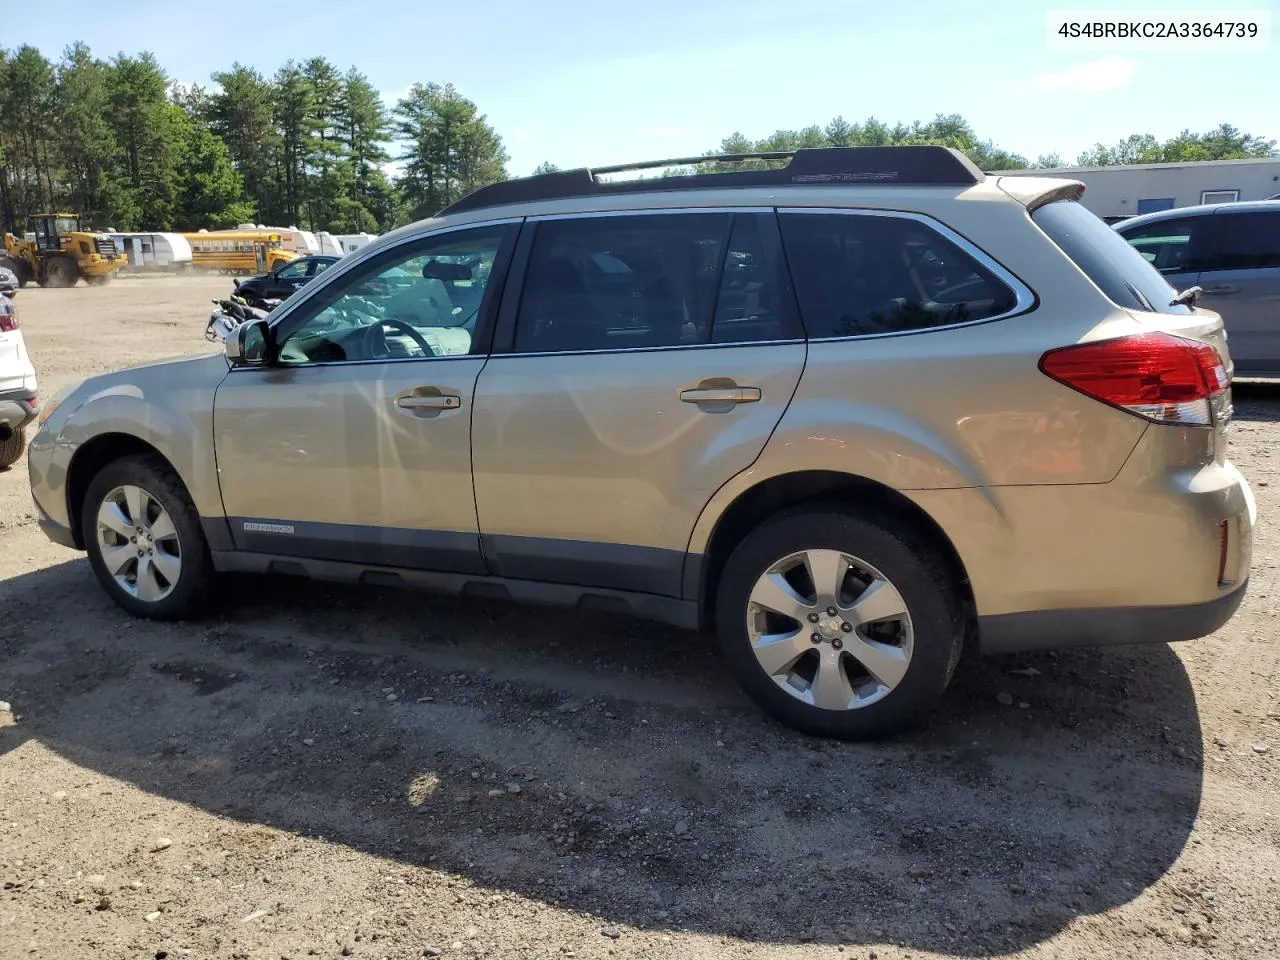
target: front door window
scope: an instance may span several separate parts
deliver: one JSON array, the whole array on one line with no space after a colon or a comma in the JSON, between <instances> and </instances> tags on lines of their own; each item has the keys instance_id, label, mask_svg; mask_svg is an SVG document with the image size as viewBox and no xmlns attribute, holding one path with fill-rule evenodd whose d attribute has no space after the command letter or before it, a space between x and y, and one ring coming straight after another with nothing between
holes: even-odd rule
<instances>
[{"instance_id":1,"label":"front door window","mask_svg":"<svg viewBox=\"0 0 1280 960\"><path fill-rule=\"evenodd\" d=\"M289 364L419 358L470 354L475 348L476 325L493 266L510 227L500 225L438 235L375 258L309 300L297 325L292 324L281 346L280 361Z\"/></svg>"}]
</instances>

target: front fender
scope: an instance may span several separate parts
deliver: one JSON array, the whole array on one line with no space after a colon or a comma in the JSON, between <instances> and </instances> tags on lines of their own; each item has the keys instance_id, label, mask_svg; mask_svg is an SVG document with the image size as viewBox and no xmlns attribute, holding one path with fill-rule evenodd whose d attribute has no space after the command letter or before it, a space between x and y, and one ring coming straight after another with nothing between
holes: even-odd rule
<instances>
[{"instance_id":1,"label":"front fender","mask_svg":"<svg viewBox=\"0 0 1280 960\"><path fill-rule=\"evenodd\" d=\"M213 442L213 397L217 386L229 371L223 356L213 355L137 368L88 381L62 403L66 411L60 410L32 442L32 475L34 491L38 479L45 488L62 490L64 505L67 485L76 458L91 442L109 435L122 435L137 439L157 450L180 475L200 516L220 516L222 512Z\"/></svg>"}]
</instances>

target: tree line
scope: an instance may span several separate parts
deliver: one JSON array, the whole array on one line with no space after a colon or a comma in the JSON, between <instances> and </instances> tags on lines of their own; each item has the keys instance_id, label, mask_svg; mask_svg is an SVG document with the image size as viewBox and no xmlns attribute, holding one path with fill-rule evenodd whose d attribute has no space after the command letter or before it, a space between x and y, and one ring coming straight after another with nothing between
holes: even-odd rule
<instances>
[{"instance_id":1,"label":"tree line","mask_svg":"<svg viewBox=\"0 0 1280 960\"><path fill-rule=\"evenodd\" d=\"M738 132L725 139L713 153L730 154L795 150L802 147L940 145L954 147L969 156L984 171L1035 168L1053 168L1067 165L1058 154L1043 154L1032 160L980 138L963 117L953 114L936 116L931 122L888 125L872 117L861 123L851 123L839 116L824 126L815 125L798 130L779 130L764 139L753 140ZM1094 166L1277 157L1276 141L1245 133L1230 125L1225 123L1202 135L1186 130L1164 142L1149 134L1133 134L1111 148L1099 143L1077 155L1076 166Z\"/></svg>"},{"instance_id":2,"label":"tree line","mask_svg":"<svg viewBox=\"0 0 1280 960\"><path fill-rule=\"evenodd\" d=\"M416 83L390 108L358 68L342 71L323 56L285 63L271 77L240 63L211 76L212 86L175 84L150 52L102 59L77 42L54 63L32 46L0 51L0 218L6 230L20 229L29 213L67 209L81 213L90 224L122 230L190 230L259 222L341 232L379 232L430 215L475 188L506 178L508 157L502 139L474 104L449 84ZM1064 166L1057 154L1028 159L979 136L962 116L950 114L925 122L890 125L873 118L853 124L838 116L825 125L778 131L759 140L736 131L706 154L782 151L825 146L940 144L960 149L985 170ZM1135 134L1110 147L1098 143L1078 155L1077 165L1108 165L1277 156L1276 143L1224 124L1206 133L1183 132L1163 143L1150 134ZM535 173L559 169L547 161Z\"/></svg>"},{"instance_id":3,"label":"tree line","mask_svg":"<svg viewBox=\"0 0 1280 960\"><path fill-rule=\"evenodd\" d=\"M94 225L122 230L191 230L257 222L335 232L379 232L431 214L476 187L506 178L507 155L501 139L473 104L449 84L415 84L389 109L365 76L353 67L344 73L323 57L283 64L271 78L241 63L211 76L212 86L174 84L151 53L98 59L83 42L69 46L55 64L32 46L0 51L0 219L7 230L20 229L29 213L72 209ZM394 159L398 173L390 178L386 170Z\"/></svg>"}]
</instances>

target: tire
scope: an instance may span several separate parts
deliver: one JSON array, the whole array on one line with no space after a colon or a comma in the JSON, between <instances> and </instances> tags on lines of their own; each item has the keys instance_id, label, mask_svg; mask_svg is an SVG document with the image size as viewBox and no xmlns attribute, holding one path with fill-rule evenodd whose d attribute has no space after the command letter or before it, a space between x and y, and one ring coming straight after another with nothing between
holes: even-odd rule
<instances>
[{"instance_id":1,"label":"tire","mask_svg":"<svg viewBox=\"0 0 1280 960\"><path fill-rule=\"evenodd\" d=\"M0 471L9 468L21 458L25 448L25 438L22 429L12 430L7 438L0 441Z\"/></svg>"},{"instance_id":2,"label":"tire","mask_svg":"<svg viewBox=\"0 0 1280 960\"><path fill-rule=\"evenodd\" d=\"M215 587L215 576L208 546L198 515L179 477L165 462L155 455L134 455L115 460L100 470L88 486L81 518L83 540L96 577L115 602L134 616L160 620L176 620L199 616L207 609ZM99 522L108 499L121 513L110 515L116 526ZM137 534L136 514L139 504L147 521L143 525L146 537ZM142 554L133 555L146 544L151 548L143 567ZM160 510L171 519L167 528L162 522ZM123 554L107 553L112 547L127 551ZM132 573L132 589L127 581Z\"/></svg>"},{"instance_id":3,"label":"tire","mask_svg":"<svg viewBox=\"0 0 1280 960\"><path fill-rule=\"evenodd\" d=\"M51 288L66 288L74 286L79 276L79 269L74 260L67 256L54 256L46 266L44 285Z\"/></svg>"},{"instance_id":4,"label":"tire","mask_svg":"<svg viewBox=\"0 0 1280 960\"><path fill-rule=\"evenodd\" d=\"M964 632L956 585L938 551L912 534L887 527L873 519L836 508L808 509L783 514L760 525L739 544L724 567L716 597L717 628L722 649L742 687L766 712L785 725L807 734L851 740L878 739L913 726L943 695L959 659ZM817 567L834 585L850 557L838 606L832 606L814 589L807 570ZM793 607L794 619L767 613L761 600L785 607L793 596L804 602ZM870 617L900 609L904 616L860 623L859 610ZM864 602L878 589L878 611ZM855 655L855 651L877 667L874 674ZM763 637L787 638L771 642Z\"/></svg>"}]
</instances>

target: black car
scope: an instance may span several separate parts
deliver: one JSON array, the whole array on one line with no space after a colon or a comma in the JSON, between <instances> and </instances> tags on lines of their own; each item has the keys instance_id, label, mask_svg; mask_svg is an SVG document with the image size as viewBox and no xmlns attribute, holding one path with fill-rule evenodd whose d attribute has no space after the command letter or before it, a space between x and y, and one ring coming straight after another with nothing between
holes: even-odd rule
<instances>
[{"instance_id":1,"label":"black car","mask_svg":"<svg viewBox=\"0 0 1280 960\"><path fill-rule=\"evenodd\" d=\"M263 299L285 299L310 280L338 261L340 257L325 255L314 255L299 258L280 265L268 274L247 279L237 284L236 292L242 296Z\"/></svg>"}]
</instances>

